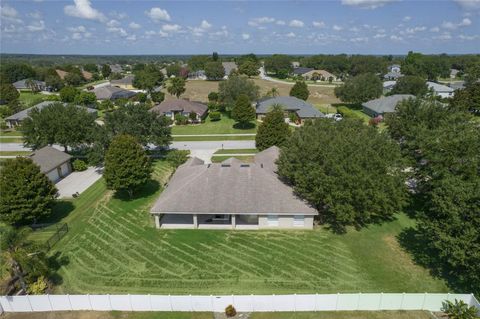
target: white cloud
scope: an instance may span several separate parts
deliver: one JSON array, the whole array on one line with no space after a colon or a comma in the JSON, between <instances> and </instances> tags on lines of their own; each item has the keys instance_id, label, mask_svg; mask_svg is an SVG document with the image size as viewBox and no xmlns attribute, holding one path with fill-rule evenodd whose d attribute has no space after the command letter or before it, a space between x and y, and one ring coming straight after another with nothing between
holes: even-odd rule
<instances>
[{"instance_id":1,"label":"white cloud","mask_svg":"<svg viewBox=\"0 0 480 319\"><path fill-rule=\"evenodd\" d=\"M356 38L351 38L350 41L354 43L364 42L368 42L369 38L368 40L368 37L354 37Z\"/></svg>"},{"instance_id":2,"label":"white cloud","mask_svg":"<svg viewBox=\"0 0 480 319\"><path fill-rule=\"evenodd\" d=\"M189 27L189 28L192 32L193 35L196 36L200 37L204 35L204 34L207 30L211 29L212 25L206 20L202 20L202 21L198 27Z\"/></svg>"},{"instance_id":3,"label":"white cloud","mask_svg":"<svg viewBox=\"0 0 480 319\"><path fill-rule=\"evenodd\" d=\"M291 38L295 37L297 35L295 33L291 32L288 33L284 36Z\"/></svg>"},{"instance_id":4,"label":"white cloud","mask_svg":"<svg viewBox=\"0 0 480 319\"><path fill-rule=\"evenodd\" d=\"M130 41L135 41L137 39L136 36L137 35L129 35L131 36L127 36L126 39Z\"/></svg>"},{"instance_id":5,"label":"white cloud","mask_svg":"<svg viewBox=\"0 0 480 319\"><path fill-rule=\"evenodd\" d=\"M448 40L452 39L452 37L450 33L448 32L444 32L444 33L438 36L433 37L433 39L442 40Z\"/></svg>"},{"instance_id":6,"label":"white cloud","mask_svg":"<svg viewBox=\"0 0 480 319\"><path fill-rule=\"evenodd\" d=\"M416 26L418 27L407 28L405 31L406 34L416 34L414 33L425 31L427 28L424 26Z\"/></svg>"},{"instance_id":7,"label":"white cloud","mask_svg":"<svg viewBox=\"0 0 480 319\"><path fill-rule=\"evenodd\" d=\"M214 32L209 33L209 36L214 37L226 37L230 34L229 33L226 26L222 26L221 29L221 30Z\"/></svg>"},{"instance_id":8,"label":"white cloud","mask_svg":"<svg viewBox=\"0 0 480 319\"><path fill-rule=\"evenodd\" d=\"M114 18L121 20L126 18L129 16L125 13L114 11L113 11L108 14Z\"/></svg>"},{"instance_id":9,"label":"white cloud","mask_svg":"<svg viewBox=\"0 0 480 319\"><path fill-rule=\"evenodd\" d=\"M474 40L480 38L480 35L464 35L462 34L457 37L461 39L461 40L465 40L469 41Z\"/></svg>"},{"instance_id":10,"label":"white cloud","mask_svg":"<svg viewBox=\"0 0 480 319\"><path fill-rule=\"evenodd\" d=\"M102 22L106 21L106 18L104 14L91 6L90 0L74 0L74 5L68 5L64 7L64 13L69 16L86 19L91 20L96 20Z\"/></svg>"},{"instance_id":11,"label":"white cloud","mask_svg":"<svg viewBox=\"0 0 480 319\"><path fill-rule=\"evenodd\" d=\"M302 27L304 26L304 22L300 20L294 19L295 20L291 20L289 24L290 27Z\"/></svg>"},{"instance_id":12,"label":"white cloud","mask_svg":"<svg viewBox=\"0 0 480 319\"><path fill-rule=\"evenodd\" d=\"M200 25L200 28L203 29L210 29L212 26L208 21L204 20L203 19Z\"/></svg>"},{"instance_id":13,"label":"white cloud","mask_svg":"<svg viewBox=\"0 0 480 319\"><path fill-rule=\"evenodd\" d=\"M32 32L37 32L45 30L45 24L43 20L41 20L37 22L34 22L31 24L27 26L27 29Z\"/></svg>"},{"instance_id":14,"label":"white cloud","mask_svg":"<svg viewBox=\"0 0 480 319\"><path fill-rule=\"evenodd\" d=\"M113 19L109 21L105 24L109 27L116 27L120 26L120 22L114 19Z\"/></svg>"},{"instance_id":15,"label":"white cloud","mask_svg":"<svg viewBox=\"0 0 480 319\"><path fill-rule=\"evenodd\" d=\"M257 27L263 24L275 23L275 19L270 17L261 17L259 18L255 18L248 21L248 25L250 26Z\"/></svg>"},{"instance_id":16,"label":"white cloud","mask_svg":"<svg viewBox=\"0 0 480 319\"><path fill-rule=\"evenodd\" d=\"M160 21L169 21L172 19L171 18L167 11L158 7L154 7L144 13L153 20L157 22Z\"/></svg>"},{"instance_id":17,"label":"white cloud","mask_svg":"<svg viewBox=\"0 0 480 319\"><path fill-rule=\"evenodd\" d=\"M278 25L286 25L286 22L282 20L277 20L275 23Z\"/></svg>"},{"instance_id":18,"label":"white cloud","mask_svg":"<svg viewBox=\"0 0 480 319\"><path fill-rule=\"evenodd\" d=\"M130 28L133 29L140 29L141 27L141 25L137 23L133 22L132 21L129 25Z\"/></svg>"},{"instance_id":19,"label":"white cloud","mask_svg":"<svg viewBox=\"0 0 480 319\"><path fill-rule=\"evenodd\" d=\"M42 16L41 12L37 11L35 11L30 13L29 12L28 16L34 19L41 19L42 17Z\"/></svg>"},{"instance_id":20,"label":"white cloud","mask_svg":"<svg viewBox=\"0 0 480 319\"><path fill-rule=\"evenodd\" d=\"M469 11L473 11L480 10L480 0L453 0L463 9Z\"/></svg>"},{"instance_id":21,"label":"white cloud","mask_svg":"<svg viewBox=\"0 0 480 319\"><path fill-rule=\"evenodd\" d=\"M157 34L156 33L156 32L152 30L148 30L150 31L146 31L145 34L145 35L149 36Z\"/></svg>"},{"instance_id":22,"label":"white cloud","mask_svg":"<svg viewBox=\"0 0 480 319\"><path fill-rule=\"evenodd\" d=\"M247 40L250 39L250 35L246 33L242 33L242 38L243 40Z\"/></svg>"},{"instance_id":23,"label":"white cloud","mask_svg":"<svg viewBox=\"0 0 480 319\"><path fill-rule=\"evenodd\" d=\"M405 16L402 20L405 22L410 21L412 18L409 16Z\"/></svg>"},{"instance_id":24,"label":"white cloud","mask_svg":"<svg viewBox=\"0 0 480 319\"><path fill-rule=\"evenodd\" d=\"M16 9L12 7L7 4L2 5L4 6L0 6L0 16L2 20L5 20L10 22L19 23L23 23L23 22L19 17L19 15Z\"/></svg>"},{"instance_id":25,"label":"white cloud","mask_svg":"<svg viewBox=\"0 0 480 319\"><path fill-rule=\"evenodd\" d=\"M117 33L119 36L124 37L128 36L128 34L123 28L115 27L111 27L106 29L108 30L106 31L113 33Z\"/></svg>"},{"instance_id":26,"label":"white cloud","mask_svg":"<svg viewBox=\"0 0 480 319\"><path fill-rule=\"evenodd\" d=\"M457 23L452 22L448 21L444 21L441 26L445 29L454 30L460 27L464 27L469 26L473 23L472 22L469 18L464 18L461 22Z\"/></svg>"},{"instance_id":27,"label":"white cloud","mask_svg":"<svg viewBox=\"0 0 480 319\"><path fill-rule=\"evenodd\" d=\"M82 35L79 33L73 33L72 35L72 39L77 40L78 40L82 39Z\"/></svg>"},{"instance_id":28,"label":"white cloud","mask_svg":"<svg viewBox=\"0 0 480 319\"><path fill-rule=\"evenodd\" d=\"M158 34L160 37L164 38L169 36L168 33L167 33L163 31L159 31Z\"/></svg>"},{"instance_id":29,"label":"white cloud","mask_svg":"<svg viewBox=\"0 0 480 319\"><path fill-rule=\"evenodd\" d=\"M438 27L434 27L430 28L430 31L433 32L439 32L440 30L440 28Z\"/></svg>"},{"instance_id":30,"label":"white cloud","mask_svg":"<svg viewBox=\"0 0 480 319\"><path fill-rule=\"evenodd\" d=\"M177 32L181 30L181 26L177 24L166 24L162 26L162 30L166 32Z\"/></svg>"},{"instance_id":31,"label":"white cloud","mask_svg":"<svg viewBox=\"0 0 480 319\"><path fill-rule=\"evenodd\" d=\"M382 33L378 33L373 36L374 39L378 39L386 37L386 34Z\"/></svg>"},{"instance_id":32,"label":"white cloud","mask_svg":"<svg viewBox=\"0 0 480 319\"><path fill-rule=\"evenodd\" d=\"M332 29L336 31L340 31L343 30L343 27L337 25L333 25Z\"/></svg>"},{"instance_id":33,"label":"white cloud","mask_svg":"<svg viewBox=\"0 0 480 319\"><path fill-rule=\"evenodd\" d=\"M357 27L351 27L349 30L349 31L354 32L355 32L355 33L360 31L361 30Z\"/></svg>"},{"instance_id":34,"label":"white cloud","mask_svg":"<svg viewBox=\"0 0 480 319\"><path fill-rule=\"evenodd\" d=\"M86 28L83 26L81 25L77 27L72 27L66 28L71 32L78 33L82 33L86 32Z\"/></svg>"},{"instance_id":35,"label":"white cloud","mask_svg":"<svg viewBox=\"0 0 480 319\"><path fill-rule=\"evenodd\" d=\"M327 25L322 21L313 21L312 24L314 27L321 28L325 27Z\"/></svg>"},{"instance_id":36,"label":"white cloud","mask_svg":"<svg viewBox=\"0 0 480 319\"><path fill-rule=\"evenodd\" d=\"M401 41L404 39L400 36L395 35L391 35L390 38L391 40L396 41Z\"/></svg>"},{"instance_id":37,"label":"white cloud","mask_svg":"<svg viewBox=\"0 0 480 319\"><path fill-rule=\"evenodd\" d=\"M369 9L373 9L384 6L386 4L397 0L341 0L342 5L357 6L363 8Z\"/></svg>"}]
</instances>

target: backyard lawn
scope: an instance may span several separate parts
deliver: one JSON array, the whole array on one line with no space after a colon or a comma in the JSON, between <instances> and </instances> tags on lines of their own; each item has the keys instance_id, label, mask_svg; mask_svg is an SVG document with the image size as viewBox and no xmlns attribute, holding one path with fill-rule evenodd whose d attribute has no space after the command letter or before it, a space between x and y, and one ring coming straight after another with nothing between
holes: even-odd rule
<instances>
[{"instance_id":1,"label":"backyard lawn","mask_svg":"<svg viewBox=\"0 0 480 319\"><path fill-rule=\"evenodd\" d=\"M225 114L222 114L221 120L217 121L211 121L209 117L206 118L204 123L192 125L177 125L172 127L172 135L179 135L214 134L235 134L256 133L256 126L253 126L254 123L252 123L253 128L236 128L235 121Z\"/></svg>"},{"instance_id":2,"label":"backyard lawn","mask_svg":"<svg viewBox=\"0 0 480 319\"><path fill-rule=\"evenodd\" d=\"M24 92L20 92L20 95L19 100L25 107L26 108L33 106L39 103L48 99L49 95L44 94L40 93L35 93L23 91Z\"/></svg>"},{"instance_id":3,"label":"backyard lawn","mask_svg":"<svg viewBox=\"0 0 480 319\"><path fill-rule=\"evenodd\" d=\"M211 159L212 163L220 163L232 157L233 157L240 160L241 161L247 163L251 163L254 161L254 157L253 156L243 155L232 156L230 155L223 156L225 155L218 156L214 155Z\"/></svg>"},{"instance_id":4,"label":"backyard lawn","mask_svg":"<svg viewBox=\"0 0 480 319\"><path fill-rule=\"evenodd\" d=\"M155 166L155 182L151 182L136 199L120 198L107 191L102 180L98 182L62 210L71 212L60 221L68 223L70 231L51 251L52 256L58 253L59 260L63 265L58 273L60 280L56 293L92 293L219 294L324 293L349 292L445 292L447 288L444 283L431 277L426 270L415 265L397 243L396 236L403 228L412 225L413 221L403 215L399 215L397 220L361 231L350 230L346 235L336 235L325 229L317 229L313 231L247 231L161 230L155 229L149 210L173 170L166 161L156 161Z\"/></svg>"},{"instance_id":5,"label":"backyard lawn","mask_svg":"<svg viewBox=\"0 0 480 319\"><path fill-rule=\"evenodd\" d=\"M255 135L246 135L248 136L243 135L237 136L239 135L232 135L228 136L222 135L224 136L176 136L172 137L173 141L216 141L237 140L253 140L255 139Z\"/></svg>"}]
</instances>

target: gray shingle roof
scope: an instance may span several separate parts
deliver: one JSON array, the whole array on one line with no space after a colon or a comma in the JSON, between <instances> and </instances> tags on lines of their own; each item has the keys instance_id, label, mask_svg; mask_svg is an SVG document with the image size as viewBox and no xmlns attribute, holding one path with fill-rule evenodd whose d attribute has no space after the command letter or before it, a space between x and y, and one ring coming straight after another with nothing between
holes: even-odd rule
<instances>
[{"instance_id":1,"label":"gray shingle roof","mask_svg":"<svg viewBox=\"0 0 480 319\"><path fill-rule=\"evenodd\" d=\"M233 70L238 69L237 64L234 62L222 62L222 66L224 67L226 77L227 75L228 77Z\"/></svg>"},{"instance_id":2,"label":"gray shingle roof","mask_svg":"<svg viewBox=\"0 0 480 319\"><path fill-rule=\"evenodd\" d=\"M373 111L378 114L389 113L394 112L396 107L398 103L404 100L411 98L415 98L415 96L408 94L398 94L394 95L383 97L377 99L371 100L362 104L362 106L368 109Z\"/></svg>"},{"instance_id":3,"label":"gray shingle roof","mask_svg":"<svg viewBox=\"0 0 480 319\"><path fill-rule=\"evenodd\" d=\"M29 88L26 84L27 79L25 79L13 83L13 86L18 90L25 89L29 89ZM44 81L32 80L34 82L42 89L44 89L46 85L46 84Z\"/></svg>"},{"instance_id":4,"label":"gray shingle roof","mask_svg":"<svg viewBox=\"0 0 480 319\"><path fill-rule=\"evenodd\" d=\"M134 75L128 75L124 77L124 78L116 80L112 80L109 82L113 85L132 85L135 77Z\"/></svg>"},{"instance_id":5,"label":"gray shingle roof","mask_svg":"<svg viewBox=\"0 0 480 319\"><path fill-rule=\"evenodd\" d=\"M164 114L168 112L174 112L172 111L189 113L193 111L200 116L203 116L207 112L208 108L206 105L199 102L191 101L183 99L173 99L171 100L166 100L155 106L151 110L159 113Z\"/></svg>"},{"instance_id":6,"label":"gray shingle roof","mask_svg":"<svg viewBox=\"0 0 480 319\"><path fill-rule=\"evenodd\" d=\"M295 97L289 96L279 96L281 97L269 98L260 100L257 102L256 111L257 114L263 114L267 113L271 110L273 106L277 104L281 106L284 110L289 111L296 112L300 118L315 118L324 117L323 113L319 111L310 104L302 100Z\"/></svg>"},{"instance_id":7,"label":"gray shingle roof","mask_svg":"<svg viewBox=\"0 0 480 319\"><path fill-rule=\"evenodd\" d=\"M39 110L41 110L46 107L54 103L61 103L57 101L44 101L34 106L19 112L6 118L5 120L21 121L28 117L28 113L34 108L36 108ZM97 110L90 108L89 108L82 106L77 105L77 107L84 108L86 109L88 113L97 113ZM62 104L67 105L67 102Z\"/></svg>"},{"instance_id":8,"label":"gray shingle roof","mask_svg":"<svg viewBox=\"0 0 480 319\"><path fill-rule=\"evenodd\" d=\"M314 68L300 67L298 67L293 69L293 74L298 75L302 75L309 72L314 70Z\"/></svg>"},{"instance_id":9,"label":"gray shingle roof","mask_svg":"<svg viewBox=\"0 0 480 319\"><path fill-rule=\"evenodd\" d=\"M50 146L46 146L36 151L29 157L33 160L33 162L39 166L42 173L47 173L51 171L62 164L70 160L71 156Z\"/></svg>"},{"instance_id":10,"label":"gray shingle roof","mask_svg":"<svg viewBox=\"0 0 480 319\"><path fill-rule=\"evenodd\" d=\"M132 91L127 90L113 86L101 86L103 87L99 87L95 88L92 92L96 95L97 100L105 100L123 98L129 98L135 95L136 95L136 93Z\"/></svg>"},{"instance_id":11,"label":"gray shingle roof","mask_svg":"<svg viewBox=\"0 0 480 319\"><path fill-rule=\"evenodd\" d=\"M383 76L385 77L383 78L388 79L397 79L403 76L404 75L398 72L389 72Z\"/></svg>"},{"instance_id":12,"label":"gray shingle roof","mask_svg":"<svg viewBox=\"0 0 480 319\"><path fill-rule=\"evenodd\" d=\"M446 92L449 93L454 91L454 89L445 85L439 84L440 83L430 82L428 81L426 82L428 87L438 93L442 92Z\"/></svg>"},{"instance_id":13,"label":"gray shingle roof","mask_svg":"<svg viewBox=\"0 0 480 319\"><path fill-rule=\"evenodd\" d=\"M305 202L294 195L292 188L280 181L275 172L270 169L278 154L278 149L268 149L257 154L254 163L246 164L233 160L223 163L205 165L195 159L191 159L177 169L166 188L156 202L151 210L152 213L169 213L186 214L190 213L217 214L252 214L299 215L318 215L317 211Z\"/></svg>"}]
</instances>

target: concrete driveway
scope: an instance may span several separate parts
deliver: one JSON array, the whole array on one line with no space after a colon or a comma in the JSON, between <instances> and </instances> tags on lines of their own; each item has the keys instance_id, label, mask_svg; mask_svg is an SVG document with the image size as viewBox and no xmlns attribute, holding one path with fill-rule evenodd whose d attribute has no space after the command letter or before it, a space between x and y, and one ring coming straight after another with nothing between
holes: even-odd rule
<instances>
[{"instance_id":1,"label":"concrete driveway","mask_svg":"<svg viewBox=\"0 0 480 319\"><path fill-rule=\"evenodd\" d=\"M102 177L103 167L99 168L95 167L89 167L87 170L79 172L73 172L63 179L56 184L59 194L59 198L72 198L72 195L78 192L80 194Z\"/></svg>"}]
</instances>

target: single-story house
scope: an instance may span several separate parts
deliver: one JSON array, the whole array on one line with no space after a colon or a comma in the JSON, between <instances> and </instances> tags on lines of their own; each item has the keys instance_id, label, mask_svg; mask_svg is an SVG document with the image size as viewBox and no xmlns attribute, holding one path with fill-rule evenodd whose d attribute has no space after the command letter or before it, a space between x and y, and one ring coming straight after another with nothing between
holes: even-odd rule
<instances>
[{"instance_id":1,"label":"single-story house","mask_svg":"<svg viewBox=\"0 0 480 319\"><path fill-rule=\"evenodd\" d=\"M281 181L277 175L275 162L279 155L279 149L274 146L255 155L253 163L245 163L233 158L227 159L221 163L207 164L195 157L191 158L177 169L168 184L151 209L150 213L154 216L156 228L226 229L312 229L314 216L318 215L317 211L303 200L297 197L292 188Z\"/></svg>"},{"instance_id":2,"label":"single-story house","mask_svg":"<svg viewBox=\"0 0 480 319\"><path fill-rule=\"evenodd\" d=\"M65 153L50 146L46 146L42 148L35 151L30 157L34 163L40 167L41 172L45 174L52 182L56 183L61 179L68 175L72 172L72 167L70 162L71 156Z\"/></svg>"},{"instance_id":3,"label":"single-story house","mask_svg":"<svg viewBox=\"0 0 480 319\"><path fill-rule=\"evenodd\" d=\"M238 70L238 67L236 63L234 62L222 62L222 65L225 71L225 75L224 77L225 79L229 77L229 76L233 70Z\"/></svg>"},{"instance_id":4,"label":"single-story house","mask_svg":"<svg viewBox=\"0 0 480 319\"><path fill-rule=\"evenodd\" d=\"M111 64L109 65L112 73L122 73L123 71L123 69L121 65L119 64Z\"/></svg>"},{"instance_id":5,"label":"single-story house","mask_svg":"<svg viewBox=\"0 0 480 319\"><path fill-rule=\"evenodd\" d=\"M454 93L454 89L448 86L440 84L433 82L427 81L427 85L429 89L433 90L435 96L436 95L437 95L443 98L448 98L453 97Z\"/></svg>"},{"instance_id":6,"label":"single-story house","mask_svg":"<svg viewBox=\"0 0 480 319\"><path fill-rule=\"evenodd\" d=\"M195 71L189 72L188 77L188 79L197 80L206 80L207 78L204 70L197 70L199 71Z\"/></svg>"},{"instance_id":7,"label":"single-story house","mask_svg":"<svg viewBox=\"0 0 480 319\"><path fill-rule=\"evenodd\" d=\"M451 82L447 85L450 87L454 90L464 89L465 87L465 81L458 81L454 82Z\"/></svg>"},{"instance_id":8,"label":"single-story house","mask_svg":"<svg viewBox=\"0 0 480 319\"><path fill-rule=\"evenodd\" d=\"M92 90L91 92L93 92L98 100L113 100L121 98L130 98L136 95L136 92L131 91L121 88L113 86L101 86L103 87L98 87Z\"/></svg>"},{"instance_id":9,"label":"single-story house","mask_svg":"<svg viewBox=\"0 0 480 319\"><path fill-rule=\"evenodd\" d=\"M279 105L285 112L285 118L288 123L289 120L289 113L295 113L299 117L302 123L306 119L310 119L321 118L325 116L323 113L318 110L313 106L305 101L291 96L278 96L280 97L266 98L257 101L256 106L256 115L257 119L261 120L275 105Z\"/></svg>"},{"instance_id":10,"label":"single-story house","mask_svg":"<svg viewBox=\"0 0 480 319\"><path fill-rule=\"evenodd\" d=\"M450 77L451 79L455 79L458 75L458 74L460 71L456 69L450 69Z\"/></svg>"},{"instance_id":11,"label":"single-story house","mask_svg":"<svg viewBox=\"0 0 480 319\"><path fill-rule=\"evenodd\" d=\"M81 70L81 74L84 79L88 81L92 79L93 78L93 74L87 71ZM63 80L65 79L65 78L69 73L69 72L58 69L55 70L58 76Z\"/></svg>"},{"instance_id":12,"label":"single-story house","mask_svg":"<svg viewBox=\"0 0 480 319\"><path fill-rule=\"evenodd\" d=\"M28 79L24 79L13 83L13 85L18 91L25 90L31 90L31 88L28 84L29 80ZM36 87L41 91L44 91L46 88L46 84L44 81L32 80L31 80Z\"/></svg>"},{"instance_id":13,"label":"single-story house","mask_svg":"<svg viewBox=\"0 0 480 319\"><path fill-rule=\"evenodd\" d=\"M363 108L363 112L367 114L372 117L376 117L380 115L384 115L386 113L391 113L395 112L395 107L396 109L397 104L404 100L410 99L411 98L415 98L415 96L408 94L396 94L390 96L382 97L366 102L362 104Z\"/></svg>"},{"instance_id":14,"label":"single-story house","mask_svg":"<svg viewBox=\"0 0 480 319\"><path fill-rule=\"evenodd\" d=\"M315 70L316 69L304 67L297 67L293 69L293 75L296 76L304 76L305 74Z\"/></svg>"},{"instance_id":15,"label":"single-story house","mask_svg":"<svg viewBox=\"0 0 480 319\"><path fill-rule=\"evenodd\" d=\"M391 91L396 84L398 82L394 81L384 81L383 84L383 92L386 93Z\"/></svg>"},{"instance_id":16,"label":"single-story house","mask_svg":"<svg viewBox=\"0 0 480 319\"><path fill-rule=\"evenodd\" d=\"M292 61L294 62L291 62L291 64L293 68L297 68L300 67L300 62L296 61Z\"/></svg>"},{"instance_id":17,"label":"single-story house","mask_svg":"<svg viewBox=\"0 0 480 319\"><path fill-rule=\"evenodd\" d=\"M23 120L29 116L30 115L28 115L31 110L35 108L39 110L40 110L54 103L60 103L56 101L44 101L29 108L21 111L6 118L5 119L6 122L9 128L12 128L18 125L20 125ZM97 110L90 108L89 108L82 106L78 106L76 107L85 108L89 113L96 114L97 114ZM66 105L66 103L63 104Z\"/></svg>"},{"instance_id":18,"label":"single-story house","mask_svg":"<svg viewBox=\"0 0 480 319\"><path fill-rule=\"evenodd\" d=\"M134 75L128 75L123 78L118 80L111 80L110 83L113 86L124 89L129 90L130 90L134 89L133 85L133 81L135 77Z\"/></svg>"},{"instance_id":19,"label":"single-story house","mask_svg":"<svg viewBox=\"0 0 480 319\"><path fill-rule=\"evenodd\" d=\"M388 73L384 75L384 79L387 80L389 80L394 81L399 79L399 78L403 76L404 75L399 72L388 72Z\"/></svg>"},{"instance_id":20,"label":"single-story house","mask_svg":"<svg viewBox=\"0 0 480 319\"><path fill-rule=\"evenodd\" d=\"M158 114L164 115L174 120L176 114L181 114L185 116L189 117L193 111L196 115L196 121L200 121L207 115L208 109L207 105L200 102L192 101L185 99L174 99L170 100L165 100L150 109L150 111L160 113Z\"/></svg>"},{"instance_id":21,"label":"single-story house","mask_svg":"<svg viewBox=\"0 0 480 319\"><path fill-rule=\"evenodd\" d=\"M337 81L337 77L333 74L325 70L312 70L302 74L302 77L306 79L306 80L323 81L330 81L330 79L333 81Z\"/></svg>"},{"instance_id":22,"label":"single-story house","mask_svg":"<svg viewBox=\"0 0 480 319\"><path fill-rule=\"evenodd\" d=\"M401 73L401 66L398 64L393 64L388 67L389 72L397 73Z\"/></svg>"}]
</instances>

